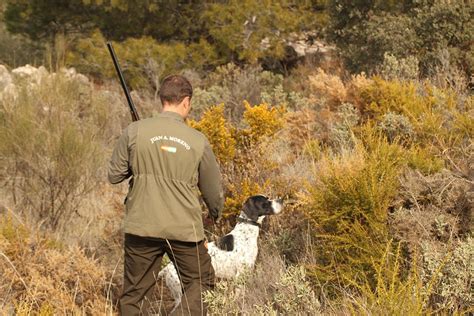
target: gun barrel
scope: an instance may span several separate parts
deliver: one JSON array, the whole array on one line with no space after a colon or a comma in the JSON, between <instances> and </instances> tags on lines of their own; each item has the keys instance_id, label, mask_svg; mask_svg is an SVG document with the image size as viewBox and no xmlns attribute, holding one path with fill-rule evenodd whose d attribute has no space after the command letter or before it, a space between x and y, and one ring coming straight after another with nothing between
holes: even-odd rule
<instances>
[{"instance_id":1,"label":"gun barrel","mask_svg":"<svg viewBox=\"0 0 474 316\"><path fill-rule=\"evenodd\" d=\"M111 42L107 42L107 46L111 56L113 60L114 65L125 95L126 96L130 111L132 118L133 121L137 121L139 120L139 116L137 111L130 94L124 78L114 50Z\"/></svg>"}]
</instances>

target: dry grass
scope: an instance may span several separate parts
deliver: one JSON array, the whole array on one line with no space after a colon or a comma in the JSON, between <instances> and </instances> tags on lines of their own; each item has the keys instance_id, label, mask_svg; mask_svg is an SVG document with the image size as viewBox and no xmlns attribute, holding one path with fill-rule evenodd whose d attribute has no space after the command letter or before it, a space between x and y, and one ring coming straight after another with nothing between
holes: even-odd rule
<instances>
[{"instance_id":1,"label":"dry grass","mask_svg":"<svg viewBox=\"0 0 474 316\"><path fill-rule=\"evenodd\" d=\"M114 309L113 297L112 293L116 290L116 276L96 259L85 254L84 250L77 247L67 245L58 240L52 239L43 233L17 221L10 213L0 217L0 261L2 284L0 288L0 311L7 313L29 314L35 312L43 312L47 314L61 314L78 313L93 314L99 311L105 314L110 314Z\"/></svg>"}]
</instances>

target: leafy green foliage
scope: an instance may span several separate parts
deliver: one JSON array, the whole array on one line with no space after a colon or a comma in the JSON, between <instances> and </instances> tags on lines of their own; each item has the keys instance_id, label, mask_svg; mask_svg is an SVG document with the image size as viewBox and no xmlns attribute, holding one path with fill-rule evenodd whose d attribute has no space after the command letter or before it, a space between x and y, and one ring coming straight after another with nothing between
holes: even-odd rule
<instances>
[{"instance_id":1,"label":"leafy green foliage","mask_svg":"<svg viewBox=\"0 0 474 316\"><path fill-rule=\"evenodd\" d=\"M265 56L281 58L285 53L285 37L291 32L299 30L303 21L304 11L299 7L283 1L262 1L246 0L242 1L232 0L225 3L215 3L211 5L208 10L204 13L203 18L212 37L216 42L221 53L226 54L235 54L238 60L243 60L252 63Z\"/></svg>"},{"instance_id":2,"label":"leafy green foliage","mask_svg":"<svg viewBox=\"0 0 474 316\"><path fill-rule=\"evenodd\" d=\"M447 2L437 0L420 2L416 1L360 1L332 0L330 4L331 25L329 31L329 36L341 50L342 55L350 69L355 72L364 71L374 72L376 66L382 64L385 53L389 53L398 58L416 57L421 63L421 69L424 74L428 73L435 64L439 62L438 57L441 50L448 50L453 64L461 67L467 74L472 72L472 47L471 43L474 35L473 19L474 5L470 2L459 0Z\"/></svg>"},{"instance_id":3,"label":"leafy green foliage","mask_svg":"<svg viewBox=\"0 0 474 316\"><path fill-rule=\"evenodd\" d=\"M180 45L185 46L196 45L191 54L199 54L202 48L208 65L233 61L256 63L260 59L264 57L282 59L285 55L286 38L290 33L315 28L321 29L326 22L324 11L324 5L320 0L312 4L296 4L283 1L259 1L253 0L222 2L190 1L186 2L158 0L143 1L129 0L108 1L96 0L76 0L72 1L52 0L45 1L25 0L8 0L4 15L9 32L26 35L34 40L44 40L52 48L56 47L57 35L64 36L68 42L67 50L75 51L74 42L79 38L88 38L94 30L99 30L107 40L114 40L122 42L128 39L152 38L165 47L175 48ZM208 55L209 50L218 54ZM79 50L80 55L88 53Z\"/></svg>"}]
</instances>

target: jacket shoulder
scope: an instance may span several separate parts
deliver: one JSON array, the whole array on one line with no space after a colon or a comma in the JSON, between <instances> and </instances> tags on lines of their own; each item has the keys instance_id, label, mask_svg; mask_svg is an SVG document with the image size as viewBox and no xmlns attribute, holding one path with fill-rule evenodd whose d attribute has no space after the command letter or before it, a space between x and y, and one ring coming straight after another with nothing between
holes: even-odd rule
<instances>
[{"instance_id":1,"label":"jacket shoulder","mask_svg":"<svg viewBox=\"0 0 474 316\"><path fill-rule=\"evenodd\" d=\"M198 139L199 139L205 143L208 142L207 137L201 132L192 127L185 123L183 123L184 127L185 128L187 133L188 133L194 137L195 137Z\"/></svg>"}]
</instances>

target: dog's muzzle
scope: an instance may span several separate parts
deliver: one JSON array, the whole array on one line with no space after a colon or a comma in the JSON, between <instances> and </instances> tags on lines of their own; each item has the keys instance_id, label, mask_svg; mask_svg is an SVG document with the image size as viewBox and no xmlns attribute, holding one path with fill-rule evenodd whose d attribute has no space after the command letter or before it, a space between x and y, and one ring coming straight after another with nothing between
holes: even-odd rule
<instances>
[{"instance_id":1,"label":"dog's muzzle","mask_svg":"<svg viewBox=\"0 0 474 316\"><path fill-rule=\"evenodd\" d=\"M280 199L272 200L272 205L273 213L275 214L279 214L283 209L283 201L280 197Z\"/></svg>"}]
</instances>

